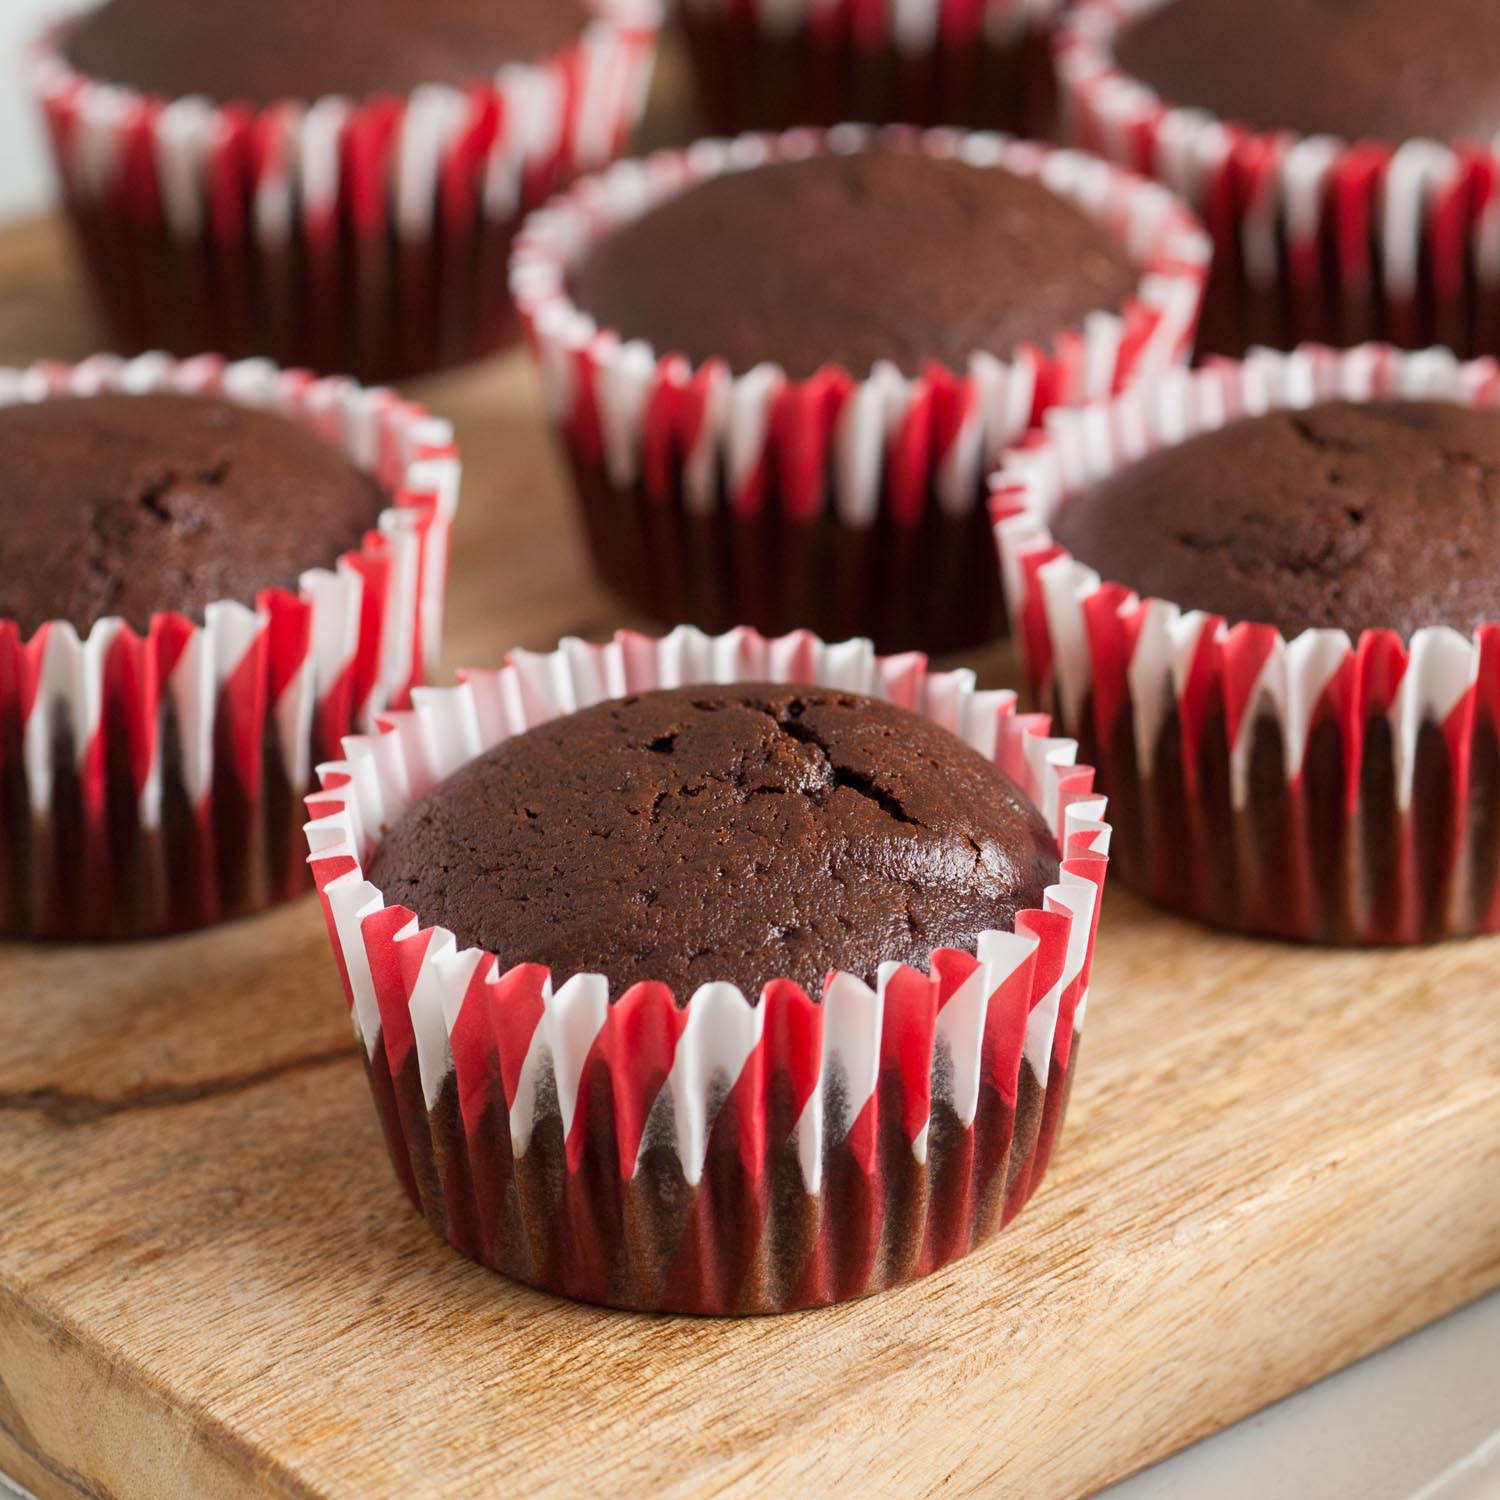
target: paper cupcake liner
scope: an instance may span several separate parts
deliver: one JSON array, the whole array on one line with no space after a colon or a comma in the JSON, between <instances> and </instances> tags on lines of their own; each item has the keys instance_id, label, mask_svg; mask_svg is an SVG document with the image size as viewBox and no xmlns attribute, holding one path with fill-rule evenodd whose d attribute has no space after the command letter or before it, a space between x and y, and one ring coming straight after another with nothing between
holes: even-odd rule
<instances>
[{"instance_id":1,"label":"paper cupcake liner","mask_svg":"<svg viewBox=\"0 0 1500 1500\"><path fill-rule=\"evenodd\" d=\"M1016 713L1014 693L976 692L971 672L930 673L922 657L877 658L867 641L828 646L806 632L770 641L745 628L715 638L683 627L659 641L623 631L607 646L567 640L552 654L513 653L503 670L465 674L458 688L418 690L411 711L388 716L381 734L347 739L344 760L319 768L324 792L308 798L313 871L395 1167L412 1200L459 1251L517 1279L563 1295L621 1307L705 1313L769 1312L840 1301L922 1274L963 1253L1017 1212L1040 1180L1058 1135L1083 1015L1110 829L1072 743L1049 736L1046 718ZM1019 913L1012 930L983 933L975 954L937 950L928 975L894 962L881 965L875 988L844 972L830 975L818 1000L787 979L772 979L753 1000L729 983L705 984L678 1004L666 984L638 984L613 1002L607 976L583 973L557 984L545 966L468 950L403 907L388 907L362 870L382 832L437 781L486 748L533 725L614 696L689 683L755 680L815 683L882 696L931 718L994 759L1041 807L1059 841L1062 874L1040 910Z\"/></svg>"},{"instance_id":2,"label":"paper cupcake liner","mask_svg":"<svg viewBox=\"0 0 1500 1500\"><path fill-rule=\"evenodd\" d=\"M210 604L200 625L177 613L156 614L143 637L118 618L101 619L83 638L68 621L53 620L24 639L16 621L0 618L0 933L76 940L150 936L194 927L255 910L309 887L302 864L301 805L316 760L336 751L343 735L408 699L439 647L450 521L458 495L459 468L449 426L389 392L278 370L259 360L230 365L215 356L180 362L150 354L128 362L102 355L79 365L0 371L0 405L109 391L211 393L288 416L316 430L378 478L394 498L359 550L301 576L298 592L267 590L250 606L228 600Z\"/></svg>"},{"instance_id":3,"label":"paper cupcake liner","mask_svg":"<svg viewBox=\"0 0 1500 1500\"><path fill-rule=\"evenodd\" d=\"M1192 340L1209 250L1207 237L1170 194L1094 159L990 134L841 127L829 132L739 137L622 163L583 183L529 220L517 242L510 281L571 463L596 570L654 620L684 618L711 630L746 623L772 634L807 625L826 636L870 635L879 647L949 650L991 638L1000 628L998 585L983 503L984 473L996 456L1051 406L1098 396L1183 359ZM934 364L913 378L884 361L861 375L830 365L805 380L791 380L773 363L734 375L720 359L694 365L598 326L569 298L569 270L608 230L706 178L823 151L856 152L873 142L1010 170L1039 180L1111 227L1142 268L1137 294L1122 310L1092 314L1082 329L1059 331L1050 348L1023 347L1008 361L977 352L962 373Z\"/></svg>"},{"instance_id":4,"label":"paper cupcake liner","mask_svg":"<svg viewBox=\"0 0 1500 1500\"><path fill-rule=\"evenodd\" d=\"M285 363L385 380L469 359L501 344L515 327L504 276L512 237L522 215L576 175L613 159L643 108L656 46L657 0L600 0L599 14L571 48L536 64L507 66L485 87L429 86L398 99L291 101L256 110L189 97L167 101L81 76L64 60L56 31L35 49L31 83L46 119L63 192L91 280L118 337L126 347L270 355Z\"/></svg>"},{"instance_id":5,"label":"paper cupcake liner","mask_svg":"<svg viewBox=\"0 0 1500 1500\"><path fill-rule=\"evenodd\" d=\"M700 112L712 131L727 134L748 130L833 125L846 120L992 128L1040 136L1051 125L1054 94L1049 40L1062 0L876 0L875 4L785 0L686 0L680 15L697 81Z\"/></svg>"},{"instance_id":6,"label":"paper cupcake liner","mask_svg":"<svg viewBox=\"0 0 1500 1500\"><path fill-rule=\"evenodd\" d=\"M1215 239L1214 269L1204 310L1202 348L1237 354L1256 342L1286 348L1306 339L1347 346L1378 338L1413 350L1439 343L1466 355L1500 351L1500 173L1489 145L1412 140L1382 144L1251 128L1164 100L1140 80L1125 75L1114 61L1114 42L1124 25L1164 0L1081 0L1058 25L1056 64L1066 136L1075 143L1166 184L1200 212Z\"/></svg>"},{"instance_id":7,"label":"paper cupcake liner","mask_svg":"<svg viewBox=\"0 0 1500 1500\"><path fill-rule=\"evenodd\" d=\"M1403 355L1384 345L1339 352L1310 345L1288 355L1255 350L1247 360L1170 376L1089 411L1052 414L1045 436L1008 456L992 488L996 534L1030 692L1078 739L1110 797L1120 878L1155 902L1216 925L1284 938L1344 943L1408 943L1500 927L1500 626L1485 624L1470 639L1444 626L1419 629L1407 645L1392 631L1307 630L1290 641L1268 625L1236 624L1104 581L1052 539L1048 519L1080 489L1151 451L1248 415L1330 399L1428 398L1500 407L1500 366L1488 360L1460 364L1447 350Z\"/></svg>"}]
</instances>

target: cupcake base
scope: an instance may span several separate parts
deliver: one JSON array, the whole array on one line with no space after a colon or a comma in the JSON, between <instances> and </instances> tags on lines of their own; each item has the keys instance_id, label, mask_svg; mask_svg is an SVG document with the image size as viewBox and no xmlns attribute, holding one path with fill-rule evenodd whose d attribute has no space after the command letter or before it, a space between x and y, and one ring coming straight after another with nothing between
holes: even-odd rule
<instances>
[{"instance_id":1,"label":"cupcake base","mask_svg":"<svg viewBox=\"0 0 1500 1500\"><path fill-rule=\"evenodd\" d=\"M160 819L151 826L140 819L139 798L123 737L108 737L103 747L105 765L97 807L86 807L88 792L76 773L79 759L71 732L61 727L54 741L51 806L44 812L32 806L20 755L0 758L0 933L13 937L79 942L129 940L191 930L260 911L308 891L301 793L293 788L272 735L264 747L259 792L251 796L233 770L233 747L221 742L208 798L195 810L185 790L181 736L173 714L168 713L161 730L162 781ZM335 753L336 742L314 748L314 756Z\"/></svg>"},{"instance_id":2,"label":"cupcake base","mask_svg":"<svg viewBox=\"0 0 1500 1500\"><path fill-rule=\"evenodd\" d=\"M1123 714L1101 735L1091 697L1075 730L1082 750L1111 792L1114 875L1152 904L1222 929L1291 941L1370 946L1427 942L1491 931L1500 925L1500 735L1494 722L1477 721L1467 751L1466 794L1457 791L1458 772L1442 729L1428 721L1417 734L1411 806L1398 802L1394 739L1383 716L1363 726L1356 787L1349 787L1344 733L1331 716L1312 729L1298 776L1287 779L1282 725L1265 714L1250 729L1248 795L1238 807L1231 794L1229 742L1222 705L1207 708L1193 749L1185 750L1180 715L1170 712L1160 730L1148 775L1141 772L1132 717Z\"/></svg>"},{"instance_id":3,"label":"cupcake base","mask_svg":"<svg viewBox=\"0 0 1500 1500\"><path fill-rule=\"evenodd\" d=\"M1024 26L1010 42L973 41L960 45L936 45L910 53L888 42L857 44L848 36L819 41L803 35L775 38L752 18L698 14L689 6L681 19L696 75L700 112L711 132L729 134L755 129L784 129L799 125L830 126L849 120L1000 129L1034 138L1049 133L1055 98L1047 34Z\"/></svg>"},{"instance_id":4,"label":"cupcake base","mask_svg":"<svg viewBox=\"0 0 1500 1500\"><path fill-rule=\"evenodd\" d=\"M806 522L789 518L773 492L757 515L734 514L726 504L701 514L676 499L655 500L640 486L619 488L599 465L574 450L571 465L591 558L598 576L643 615L658 622L684 621L715 633L745 622L768 636L806 628L827 639L867 636L883 654L918 648L935 654L951 653L993 641L1005 628L998 573L987 514L979 503L958 517L932 502L910 523L898 522L883 503L868 526L852 527L827 510Z\"/></svg>"},{"instance_id":5,"label":"cupcake base","mask_svg":"<svg viewBox=\"0 0 1500 1500\"><path fill-rule=\"evenodd\" d=\"M666 1125L661 1144L647 1144L631 1177L618 1172L614 1105L605 1069L586 1075L577 1108L591 1124L583 1151L570 1150L556 1108L538 1118L524 1155L513 1152L509 1116L491 1100L466 1124L453 1074L445 1080L434 1108L427 1110L415 1052L393 1074L382 1043L367 1060L367 1072L394 1166L408 1196L436 1233L472 1259L525 1284L569 1298L629 1310L728 1316L779 1313L860 1298L919 1277L965 1255L1010 1222L1041 1183L1063 1123L1080 1039L1074 1035L1067 1063L1054 1060L1045 1085L1023 1065L1014 1101L986 1084L973 1123L966 1128L949 1106L935 1101L925 1134L925 1159L919 1158L902 1125L906 1084L895 1066L883 1070L877 1090L840 1148L828 1153L820 1193L807 1192L795 1138L794 1100L772 1093L764 1118L766 1140L780 1141L751 1172L735 1112L724 1109L711 1134L699 1183L688 1183Z\"/></svg>"},{"instance_id":6,"label":"cupcake base","mask_svg":"<svg viewBox=\"0 0 1500 1500\"><path fill-rule=\"evenodd\" d=\"M244 240L185 245L157 226L73 202L70 215L94 296L119 348L131 354L160 349L184 357L212 348L232 358L267 355L283 366L344 373L364 382L398 380L471 361L517 340L518 320L505 284L505 270L519 222L452 225L442 243L401 244L385 230L362 236L349 224L330 222L321 248L312 240L299 246Z\"/></svg>"}]
</instances>

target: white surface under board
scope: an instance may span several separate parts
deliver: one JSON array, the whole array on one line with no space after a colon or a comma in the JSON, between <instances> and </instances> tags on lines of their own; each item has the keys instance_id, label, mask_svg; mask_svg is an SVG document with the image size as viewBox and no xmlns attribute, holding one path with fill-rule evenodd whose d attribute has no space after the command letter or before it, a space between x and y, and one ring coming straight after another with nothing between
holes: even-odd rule
<instances>
[{"instance_id":1,"label":"white surface under board","mask_svg":"<svg viewBox=\"0 0 1500 1500\"><path fill-rule=\"evenodd\" d=\"M1500 1291L1102 1493L1098 1500L1422 1500L1500 1500Z\"/></svg>"}]
</instances>

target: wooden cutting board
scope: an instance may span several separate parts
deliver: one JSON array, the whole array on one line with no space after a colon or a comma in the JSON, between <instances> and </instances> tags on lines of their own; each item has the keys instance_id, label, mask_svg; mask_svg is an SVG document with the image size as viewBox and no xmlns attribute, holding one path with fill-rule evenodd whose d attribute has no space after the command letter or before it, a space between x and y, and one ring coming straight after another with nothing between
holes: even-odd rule
<instances>
[{"instance_id":1,"label":"wooden cutting board","mask_svg":"<svg viewBox=\"0 0 1500 1500\"><path fill-rule=\"evenodd\" d=\"M1031 1208L989 1248L923 1282L856 1305L774 1320L723 1322L618 1315L556 1301L469 1265L434 1239L403 1197L384 1152L315 901L200 936L122 949L0 948L0 1466L39 1495L204 1500L222 1496L469 1497L520 1493L642 1495L804 1494L858 1483L871 1491L1057 1498L1089 1492L1500 1285L1500 942L1486 939L1408 953L1322 953L1216 936L1145 909L1117 888L1108 893L1086 1043L1059 1159ZM457 424L468 471L455 553L448 663L494 664L509 645L548 646L566 632L605 635L622 614L588 577L529 369L514 355L416 390ZM44 224L0 239L0 361L84 355L97 339L75 307L56 230ZM1001 652L977 663L991 684L1009 675Z\"/></svg>"}]
</instances>

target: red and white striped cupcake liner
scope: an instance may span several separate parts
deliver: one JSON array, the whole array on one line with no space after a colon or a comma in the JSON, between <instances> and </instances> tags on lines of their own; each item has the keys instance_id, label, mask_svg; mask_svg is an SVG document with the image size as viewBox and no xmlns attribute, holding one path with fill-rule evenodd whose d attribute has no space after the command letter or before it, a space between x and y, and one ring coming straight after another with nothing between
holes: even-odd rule
<instances>
[{"instance_id":1,"label":"red and white striped cupcake liner","mask_svg":"<svg viewBox=\"0 0 1500 1500\"><path fill-rule=\"evenodd\" d=\"M570 48L537 63L507 66L483 87L427 86L399 99L288 101L256 110L194 97L166 100L80 75L65 60L55 31L35 49L31 80L46 119L63 192L92 282L121 343L129 349L167 348L183 355L206 348L376 379L393 378L472 358L501 344L515 325L505 283L511 238L524 214L582 171L595 169L618 155L644 106L659 19L657 0L598 0L598 15Z\"/></svg>"},{"instance_id":2,"label":"red and white striped cupcake liner","mask_svg":"<svg viewBox=\"0 0 1500 1500\"><path fill-rule=\"evenodd\" d=\"M621 163L582 183L529 220L517 240L511 284L571 464L597 571L649 617L721 630L743 622L771 634L805 626L827 636L871 635L878 646L949 650L991 639L1001 626L998 589L983 501L985 474L1000 452L1051 407L1096 398L1185 359L1195 328L1209 253L1208 238L1187 211L1166 191L1087 156L989 134L848 127L714 141ZM1007 361L981 351L959 372L934 363L914 377L883 361L864 373L830 366L797 381L769 362L738 373L716 358L697 365L601 327L570 298L569 272L608 231L707 178L822 152L854 153L878 143L1034 177L1108 226L1142 269L1137 295L1123 308L1093 314L1081 329L1059 329L1049 348L1022 347Z\"/></svg>"},{"instance_id":3,"label":"red and white striped cupcake liner","mask_svg":"<svg viewBox=\"0 0 1500 1500\"><path fill-rule=\"evenodd\" d=\"M1215 240L1214 270L1204 311L1203 349L1237 354L1256 342L1284 348L1308 339L1346 346L1378 338L1413 350L1440 344L1467 355L1500 352L1500 161L1491 145L1474 142L1347 142L1331 136L1252 128L1166 99L1118 67L1113 46L1123 27L1164 0L1080 0L1059 23L1054 52L1067 139L1167 185L1201 214Z\"/></svg>"},{"instance_id":4,"label":"red and white striped cupcake liner","mask_svg":"<svg viewBox=\"0 0 1500 1500\"><path fill-rule=\"evenodd\" d=\"M102 355L74 367L47 365L0 373L0 405L107 391L209 393L284 414L327 437L379 480L393 498L358 551L303 574L297 591L267 590L253 604L216 601L198 624L177 613L157 613L143 636L119 619L102 619L82 638L70 622L54 619L25 639L16 621L0 618L0 926L5 934L78 940L159 935L254 911L307 888L298 832L313 765L386 708L405 704L439 648L451 518L458 498L459 468L450 426L389 392L277 369L263 362L147 355L129 362Z\"/></svg>"},{"instance_id":5,"label":"red and white striped cupcake liner","mask_svg":"<svg viewBox=\"0 0 1500 1500\"><path fill-rule=\"evenodd\" d=\"M1109 838L1103 805L1071 742L1051 737L1046 718L1016 713L1014 693L976 691L971 672L932 673L921 656L878 658L867 641L828 646L806 632L770 641L745 628L714 638L684 627L659 640L623 632L602 647L569 639L549 654L513 653L504 669L466 674L456 688L419 690L411 710L384 717L381 733L347 740L344 760L319 768L324 790L308 799L312 867L393 1161L411 1200L459 1251L515 1278L566 1296L628 1308L718 1314L780 1311L852 1298L922 1274L962 1254L1018 1212L1040 1180L1055 1144L1078 1049ZM607 975L556 976L521 956L459 951L452 935L385 901L362 873L373 847L408 805L469 758L530 726L614 696L689 683L771 679L873 693L928 716L994 759L1040 807L1057 837L1063 863L1043 909L1020 913L1012 930L983 933L975 952L935 951L929 975L895 963L882 965L875 985L833 972L816 999L787 979L770 979L755 998L724 982L676 998L664 983L639 983L613 1001Z\"/></svg>"},{"instance_id":6,"label":"red and white striped cupcake liner","mask_svg":"<svg viewBox=\"0 0 1500 1500\"><path fill-rule=\"evenodd\" d=\"M1447 627L1419 628L1406 643L1394 631L1309 629L1290 641L1268 624L1227 622L1101 578L1052 539L1048 521L1071 496L1147 453L1252 414L1327 400L1429 399L1500 408L1500 366L1489 360L1461 363L1446 350L1403 354L1383 345L1338 352L1312 345L1285 355L1256 350L1245 361L1174 374L1086 411L1053 413L1045 433L1008 455L993 482L991 511L1031 698L1052 709L1098 770L1117 830L1112 851L1123 880L1155 902L1207 922L1253 933L1320 942L1407 943L1500 928L1500 624L1484 624L1469 638Z\"/></svg>"},{"instance_id":7,"label":"red and white striped cupcake liner","mask_svg":"<svg viewBox=\"0 0 1500 1500\"><path fill-rule=\"evenodd\" d=\"M730 134L749 129L782 129L798 125L829 126L847 120L993 128L1041 136L1051 124L1054 93L1049 42L1062 0L723 0L686 0L679 13L697 78L700 111L712 131Z\"/></svg>"}]
</instances>

